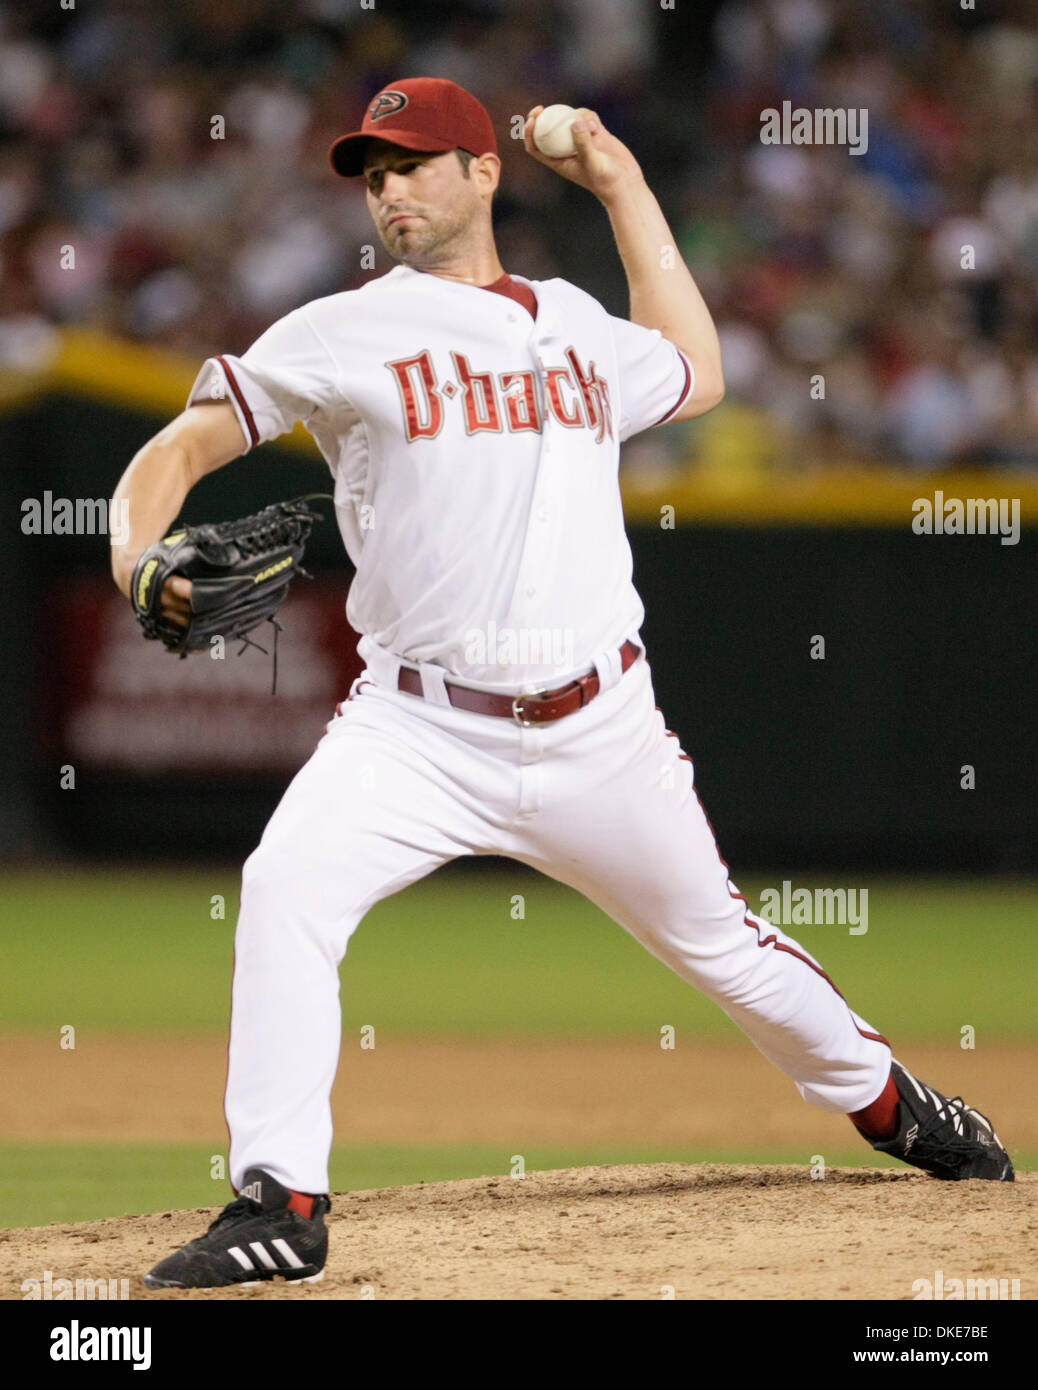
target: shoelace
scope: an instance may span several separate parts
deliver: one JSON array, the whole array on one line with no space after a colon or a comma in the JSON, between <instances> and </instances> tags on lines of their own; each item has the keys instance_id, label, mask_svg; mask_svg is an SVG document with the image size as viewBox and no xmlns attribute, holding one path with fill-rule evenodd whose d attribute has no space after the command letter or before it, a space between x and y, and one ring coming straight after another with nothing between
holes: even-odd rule
<instances>
[{"instance_id":1,"label":"shoelace","mask_svg":"<svg viewBox=\"0 0 1038 1390\"><path fill-rule=\"evenodd\" d=\"M247 1196L241 1195L227 1205L209 1226L208 1230L209 1234L226 1222L245 1216L260 1215L263 1209L260 1203Z\"/></svg>"},{"instance_id":2,"label":"shoelace","mask_svg":"<svg viewBox=\"0 0 1038 1390\"><path fill-rule=\"evenodd\" d=\"M943 1156L958 1157L973 1153L979 1140L969 1138L954 1131L954 1118L959 1117L968 1123L968 1117L975 1113L960 1096L949 1099L924 1121L920 1122L916 1143L916 1149L923 1141L930 1141L930 1153L939 1161ZM952 1126L953 1134L933 1142L934 1136L939 1129L948 1124Z\"/></svg>"}]
</instances>

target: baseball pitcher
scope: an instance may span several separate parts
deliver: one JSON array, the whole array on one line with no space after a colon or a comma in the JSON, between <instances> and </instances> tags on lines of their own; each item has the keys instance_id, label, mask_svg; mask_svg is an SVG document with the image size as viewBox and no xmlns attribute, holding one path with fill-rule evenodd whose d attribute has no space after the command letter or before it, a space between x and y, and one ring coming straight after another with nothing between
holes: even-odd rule
<instances>
[{"instance_id":1,"label":"baseball pitcher","mask_svg":"<svg viewBox=\"0 0 1038 1390\"><path fill-rule=\"evenodd\" d=\"M245 867L236 939L226 1101L233 1199L205 1234L161 1261L145 1278L151 1288L202 1288L271 1279L320 1280L326 1260L332 1086L341 1041L338 970L351 936L370 907L460 855L507 855L583 892L683 979L711 997L814 1106L846 1114L872 1146L946 1179L1013 1180L1011 1160L985 1116L912 1077L801 945L751 911L732 881L695 788L692 763L656 706L618 486L619 446L640 431L709 412L725 394L715 326L634 155L586 108L571 125L572 154L544 155L535 144L536 106L524 126L528 155L601 201L630 285L630 318L616 317L566 280L530 281L500 265L490 212L501 169L491 117L476 98L452 82L424 77L392 83L371 101L359 130L336 140L330 155L336 175L365 180L369 213L395 268L359 289L312 301L278 320L240 357L227 353L204 362L184 411L136 454L115 493L129 502L129 538L113 547L113 575L144 621L187 632L203 606L213 631L212 591L186 569L152 564L195 481L304 421L328 464L342 540L356 570L346 608L366 667L287 791ZM283 582L291 562L262 563L257 572Z\"/></svg>"}]
</instances>

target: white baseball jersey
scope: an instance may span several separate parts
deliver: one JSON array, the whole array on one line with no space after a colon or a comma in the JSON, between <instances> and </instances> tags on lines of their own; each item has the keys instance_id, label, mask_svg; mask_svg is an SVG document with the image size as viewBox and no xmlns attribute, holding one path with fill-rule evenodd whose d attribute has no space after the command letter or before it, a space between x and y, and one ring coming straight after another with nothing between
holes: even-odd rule
<instances>
[{"instance_id":1,"label":"white baseball jersey","mask_svg":"<svg viewBox=\"0 0 1038 1390\"><path fill-rule=\"evenodd\" d=\"M710 994L816 1106L854 1112L878 1097L890 1073L890 1045L850 1008L815 961L778 928L752 913L730 879L695 791L691 760L663 724L644 655L623 674L616 649L639 630L644 611L633 586L618 485L618 445L637 431L671 417L694 389L691 364L659 334L610 316L594 299L565 281L523 282L537 297L536 318L510 297L400 267L362 289L314 301L277 322L244 355L207 360L189 400L230 396L250 448L305 422L333 472L339 525L357 571L346 607L367 665L287 791L245 867L237 932L226 1102L232 1182L257 1166L299 1193L327 1192L332 1126L330 1096L341 1040L338 965L368 908L458 856L489 853L522 861L585 893L682 978ZM559 684L596 666L601 690L585 708L540 727L456 708L447 701L442 674L503 690ZM400 658L420 664L424 698L397 688ZM532 651L529 637L544 632L550 640Z\"/></svg>"},{"instance_id":2,"label":"white baseball jersey","mask_svg":"<svg viewBox=\"0 0 1038 1390\"><path fill-rule=\"evenodd\" d=\"M688 358L658 332L609 315L593 297L564 280L524 281L537 297L536 318L511 297L400 266L362 288L310 302L276 322L240 357L228 354L206 360L191 391L188 404L218 397L232 401L249 449L305 423L332 471L339 527L356 572L346 610L366 663L383 650L416 663L433 663L463 681L498 689L520 689L548 681L559 684L638 633L645 612L634 588L618 483L619 445L635 433L673 417L695 388Z\"/></svg>"}]
</instances>

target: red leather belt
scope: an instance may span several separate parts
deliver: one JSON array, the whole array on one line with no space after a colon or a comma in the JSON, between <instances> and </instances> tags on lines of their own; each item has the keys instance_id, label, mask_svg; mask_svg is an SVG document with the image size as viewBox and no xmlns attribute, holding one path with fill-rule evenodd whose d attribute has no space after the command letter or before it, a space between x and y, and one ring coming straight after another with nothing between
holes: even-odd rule
<instances>
[{"instance_id":1,"label":"red leather belt","mask_svg":"<svg viewBox=\"0 0 1038 1390\"><path fill-rule=\"evenodd\" d=\"M553 690L541 689L516 696L490 692L482 692L447 681L445 685L450 705L465 711L512 719L524 727L553 722L574 712L592 701L600 691L600 679L597 671L593 671ZM419 670L401 666L398 679L398 690L417 696L424 694ZM642 649L629 639L620 649L621 668L624 673L632 666Z\"/></svg>"}]
</instances>

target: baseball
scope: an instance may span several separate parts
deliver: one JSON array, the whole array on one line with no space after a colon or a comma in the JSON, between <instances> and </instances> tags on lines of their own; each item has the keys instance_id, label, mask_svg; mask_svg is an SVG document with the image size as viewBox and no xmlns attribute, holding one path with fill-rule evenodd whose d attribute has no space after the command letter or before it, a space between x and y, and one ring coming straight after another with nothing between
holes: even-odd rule
<instances>
[{"instance_id":1,"label":"baseball","mask_svg":"<svg viewBox=\"0 0 1038 1390\"><path fill-rule=\"evenodd\" d=\"M573 122L577 117L577 111L571 106L564 104L555 104L547 107L540 113L536 120L533 133L534 143L543 154L556 158L565 157L574 154L576 149L571 128Z\"/></svg>"}]
</instances>

